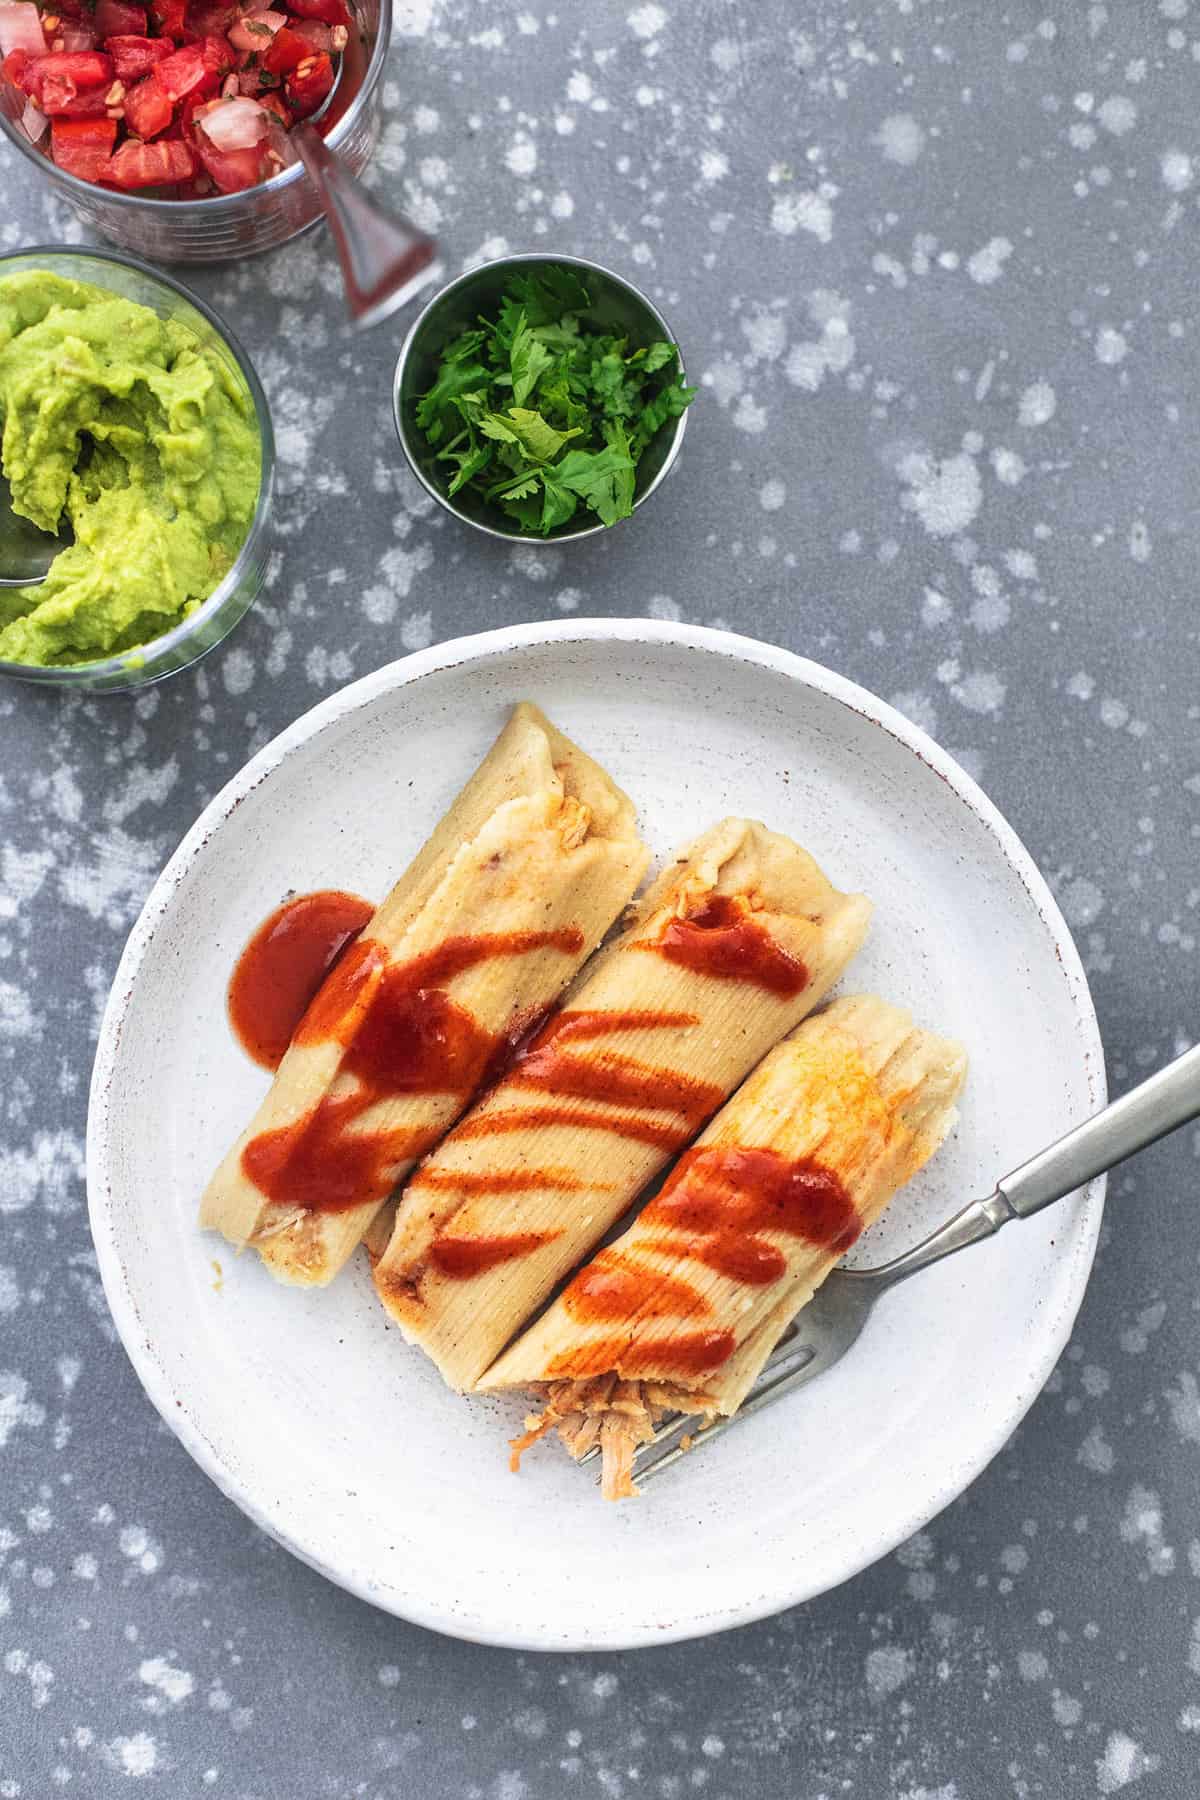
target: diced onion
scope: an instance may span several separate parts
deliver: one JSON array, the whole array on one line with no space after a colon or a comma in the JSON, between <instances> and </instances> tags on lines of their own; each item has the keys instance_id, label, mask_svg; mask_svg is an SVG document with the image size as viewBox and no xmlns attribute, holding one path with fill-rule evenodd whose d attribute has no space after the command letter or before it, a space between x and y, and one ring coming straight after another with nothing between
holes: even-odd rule
<instances>
[{"instance_id":1,"label":"diced onion","mask_svg":"<svg viewBox=\"0 0 1200 1800\"><path fill-rule=\"evenodd\" d=\"M39 143L48 126L48 119L31 98L26 104L20 122L23 129L33 144Z\"/></svg>"},{"instance_id":2,"label":"diced onion","mask_svg":"<svg viewBox=\"0 0 1200 1800\"><path fill-rule=\"evenodd\" d=\"M246 96L241 95L219 101L211 110L196 115L195 122L216 149L226 151L255 147L267 133L267 114L258 102Z\"/></svg>"},{"instance_id":3,"label":"diced onion","mask_svg":"<svg viewBox=\"0 0 1200 1800\"><path fill-rule=\"evenodd\" d=\"M227 34L231 43L237 48L246 51L261 51L268 47L271 37L289 21L283 12L264 9L248 13L231 26Z\"/></svg>"},{"instance_id":4,"label":"diced onion","mask_svg":"<svg viewBox=\"0 0 1200 1800\"><path fill-rule=\"evenodd\" d=\"M63 51L67 53L79 53L93 50L96 46L96 36L93 30L75 22L63 20L55 34L55 43L61 41Z\"/></svg>"},{"instance_id":5,"label":"diced onion","mask_svg":"<svg viewBox=\"0 0 1200 1800\"><path fill-rule=\"evenodd\" d=\"M28 0L0 0L0 53L6 56L14 50L23 50L31 54L44 54L47 48L38 8Z\"/></svg>"}]
</instances>

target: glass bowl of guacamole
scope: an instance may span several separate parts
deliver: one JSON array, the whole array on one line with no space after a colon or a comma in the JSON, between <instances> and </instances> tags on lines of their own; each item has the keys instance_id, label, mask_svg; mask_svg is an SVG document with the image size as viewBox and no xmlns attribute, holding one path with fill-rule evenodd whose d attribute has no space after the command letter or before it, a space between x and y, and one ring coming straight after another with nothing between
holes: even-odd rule
<instances>
[{"instance_id":1,"label":"glass bowl of guacamole","mask_svg":"<svg viewBox=\"0 0 1200 1800\"><path fill-rule=\"evenodd\" d=\"M275 450L267 401L251 364L230 331L202 301L168 277L126 256L101 251L36 248L0 257L0 463L11 493L13 512L63 541L42 584L0 588L0 674L51 685L103 689L139 687L189 665L221 641L255 601L264 575Z\"/></svg>"}]
</instances>

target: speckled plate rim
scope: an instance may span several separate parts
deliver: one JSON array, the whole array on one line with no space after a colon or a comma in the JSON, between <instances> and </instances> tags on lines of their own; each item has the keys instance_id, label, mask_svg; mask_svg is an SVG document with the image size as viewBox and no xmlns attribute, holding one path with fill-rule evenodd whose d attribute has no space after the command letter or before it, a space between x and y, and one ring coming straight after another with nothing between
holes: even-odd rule
<instances>
[{"instance_id":1,"label":"speckled plate rim","mask_svg":"<svg viewBox=\"0 0 1200 1800\"><path fill-rule=\"evenodd\" d=\"M892 1517L876 1538L829 1558L817 1577L747 1594L743 1603L708 1612L692 1608L674 1621L602 1638L533 1632L512 1621L490 1623L441 1608L419 1584L381 1583L367 1568L335 1563L292 1533L277 1498L247 1491L187 1409L186 1399L161 1368L143 1323L135 1289L118 1249L112 1201L110 1091L121 1052L123 1028L144 959L181 884L222 823L300 746L380 695L407 686L432 673L525 647L576 646L603 641L688 648L770 670L834 700L889 735L938 775L995 840L1002 857L1020 881L1050 938L1075 1015L1087 1089L1095 1111L1108 1097L1100 1031L1085 973L1069 929L1041 873L1010 824L955 759L895 709L849 679L785 649L716 629L643 619L603 618L528 623L454 639L400 659L350 684L309 710L249 760L204 809L156 880L125 946L103 1016L90 1089L86 1161L90 1224L105 1294L119 1335L147 1396L190 1454L226 1497L293 1555L357 1597L400 1618L469 1641L533 1651L617 1650L698 1638L768 1617L838 1586L895 1549L964 1492L998 1453L1041 1391L1069 1338L1092 1267L1102 1221L1105 1177L1087 1184L1071 1235L1064 1233L1060 1259L1066 1270L1057 1311L1047 1317L998 1425L941 1483Z\"/></svg>"}]
</instances>

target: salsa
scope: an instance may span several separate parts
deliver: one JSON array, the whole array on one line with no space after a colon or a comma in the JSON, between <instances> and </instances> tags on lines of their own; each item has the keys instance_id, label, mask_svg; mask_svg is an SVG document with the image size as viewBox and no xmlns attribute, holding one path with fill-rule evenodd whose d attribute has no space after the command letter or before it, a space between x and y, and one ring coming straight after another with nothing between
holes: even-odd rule
<instances>
[{"instance_id":1,"label":"salsa","mask_svg":"<svg viewBox=\"0 0 1200 1800\"><path fill-rule=\"evenodd\" d=\"M22 124L33 142L43 144L48 132L50 159L67 173L111 190L154 191L155 197L192 199L237 192L269 179L297 160L288 131L320 108L331 93L352 22L345 0L284 0L267 8L252 0L149 0L146 6L112 0L0 0L0 79L25 96Z\"/></svg>"}]
</instances>

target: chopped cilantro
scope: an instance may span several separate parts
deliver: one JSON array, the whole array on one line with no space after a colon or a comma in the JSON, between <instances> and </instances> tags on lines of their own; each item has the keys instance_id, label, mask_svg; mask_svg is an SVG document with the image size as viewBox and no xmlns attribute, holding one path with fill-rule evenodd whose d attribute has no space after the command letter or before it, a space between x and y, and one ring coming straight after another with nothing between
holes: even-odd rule
<instances>
[{"instance_id":1,"label":"chopped cilantro","mask_svg":"<svg viewBox=\"0 0 1200 1800\"><path fill-rule=\"evenodd\" d=\"M416 421L439 461L446 465L448 495L469 487L530 534L545 536L571 520L582 505L608 526L632 513L637 462L660 429L686 409L697 391L681 382L677 346L660 341L640 346L589 321L589 292L570 268L549 266L516 275L504 292L497 313L461 335L444 349L433 385L417 404Z\"/></svg>"}]
</instances>

